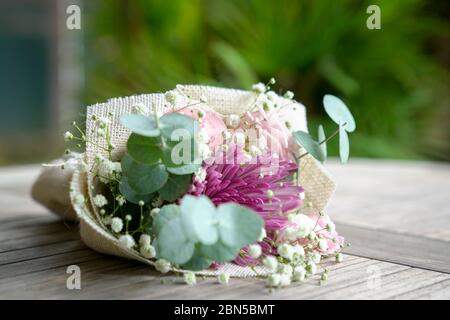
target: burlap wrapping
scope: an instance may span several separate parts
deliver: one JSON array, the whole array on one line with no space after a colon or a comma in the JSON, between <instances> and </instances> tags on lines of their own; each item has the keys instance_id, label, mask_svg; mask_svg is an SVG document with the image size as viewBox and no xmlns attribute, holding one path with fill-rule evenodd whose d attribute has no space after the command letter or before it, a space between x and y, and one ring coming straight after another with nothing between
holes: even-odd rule
<instances>
[{"instance_id":1,"label":"burlap wrapping","mask_svg":"<svg viewBox=\"0 0 450 320\"><path fill-rule=\"evenodd\" d=\"M140 104L148 107L148 114L154 112L154 108L161 112L167 111L168 106L163 94L157 94L146 94L122 98L115 98L103 103L96 104L88 107L86 128L87 142L85 159L90 169L93 165L97 154L107 156L105 139L99 136L96 129L95 121L91 120L93 115L100 117L107 117L108 113L112 113L112 121L110 125L111 141L115 146L112 158L119 159L125 150L130 131L119 124L119 119L121 115L135 112L134 106ZM95 250L103 253L140 261L153 266L153 262L140 256L138 252L120 247L116 238L105 230L92 202L94 188L92 173L85 174L75 169L70 186L72 203L80 221L80 231L81 237L85 244ZM234 114L241 114L249 109L254 103L256 96L255 92L205 86L187 85L180 85L175 88L188 97L190 101L179 101L180 106L184 106L188 103L198 102L201 98L205 98L210 108L223 115ZM335 184L321 164L309 155L302 158L299 166L300 183L305 189L305 204L301 211L306 213L324 210L335 189ZM300 130L307 131L305 107L298 103L293 103L289 100L280 97L276 104L286 106L280 114L282 120L290 120L293 130ZM225 272L235 277L241 277L256 276L255 272L247 267L241 267L231 263L226 263L218 270L205 270L197 273L204 275L215 275ZM81 192L88 200L84 204L78 205L73 202L74 195ZM257 267L258 274L264 274L268 271L262 267Z\"/></svg>"}]
</instances>

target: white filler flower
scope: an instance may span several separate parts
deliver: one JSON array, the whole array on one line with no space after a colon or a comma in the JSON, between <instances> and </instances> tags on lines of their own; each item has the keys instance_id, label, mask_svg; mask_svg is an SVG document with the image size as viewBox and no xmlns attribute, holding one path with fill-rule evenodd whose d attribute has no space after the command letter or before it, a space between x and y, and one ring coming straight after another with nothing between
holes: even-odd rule
<instances>
[{"instance_id":1,"label":"white filler flower","mask_svg":"<svg viewBox=\"0 0 450 320\"><path fill-rule=\"evenodd\" d=\"M135 244L134 238L131 235L127 234L123 235L121 235L118 240L119 240L119 245L123 247L124 248L130 249L135 246L136 242Z\"/></svg>"},{"instance_id":2,"label":"white filler flower","mask_svg":"<svg viewBox=\"0 0 450 320\"><path fill-rule=\"evenodd\" d=\"M156 251L154 247L149 244L146 244L140 247L140 252L142 255L143 256L148 259L154 258L156 255Z\"/></svg>"},{"instance_id":3,"label":"white filler flower","mask_svg":"<svg viewBox=\"0 0 450 320\"><path fill-rule=\"evenodd\" d=\"M113 232L118 233L123 229L123 223L122 219L118 217L113 217L111 221L111 230L112 228Z\"/></svg>"},{"instance_id":4,"label":"white filler flower","mask_svg":"<svg viewBox=\"0 0 450 320\"><path fill-rule=\"evenodd\" d=\"M276 270L278 265L278 262L275 256L268 256L264 258L263 261L264 266L271 270Z\"/></svg>"},{"instance_id":5,"label":"white filler flower","mask_svg":"<svg viewBox=\"0 0 450 320\"><path fill-rule=\"evenodd\" d=\"M101 208L102 207L106 205L107 205L108 201L107 200L103 195L99 194L93 198L93 201L96 206Z\"/></svg>"},{"instance_id":6,"label":"white filler flower","mask_svg":"<svg viewBox=\"0 0 450 320\"><path fill-rule=\"evenodd\" d=\"M220 273L218 276L218 282L223 285L227 285L229 282L230 275L226 273Z\"/></svg>"},{"instance_id":7,"label":"white filler flower","mask_svg":"<svg viewBox=\"0 0 450 320\"><path fill-rule=\"evenodd\" d=\"M262 252L261 246L257 244L251 244L248 249L248 253L250 256L251 257L255 259L259 258L261 256Z\"/></svg>"},{"instance_id":8,"label":"white filler flower","mask_svg":"<svg viewBox=\"0 0 450 320\"><path fill-rule=\"evenodd\" d=\"M156 270L162 273L166 273L169 272L171 267L170 262L167 261L163 259L160 259L155 262L155 266Z\"/></svg>"},{"instance_id":9,"label":"white filler flower","mask_svg":"<svg viewBox=\"0 0 450 320\"><path fill-rule=\"evenodd\" d=\"M196 283L196 277L195 273L191 272L188 272L184 274L184 280L186 284L191 285L195 285Z\"/></svg>"}]
</instances>

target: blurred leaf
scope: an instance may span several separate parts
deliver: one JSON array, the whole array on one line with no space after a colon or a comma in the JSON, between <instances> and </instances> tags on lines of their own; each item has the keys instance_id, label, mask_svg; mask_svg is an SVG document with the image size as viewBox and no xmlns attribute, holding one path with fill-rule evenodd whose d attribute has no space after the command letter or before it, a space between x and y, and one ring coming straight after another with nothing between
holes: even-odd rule
<instances>
[{"instance_id":1,"label":"blurred leaf","mask_svg":"<svg viewBox=\"0 0 450 320\"><path fill-rule=\"evenodd\" d=\"M319 124L318 129L318 140L320 147L321 148L325 159L327 158L327 145L326 138L323 126Z\"/></svg>"},{"instance_id":2,"label":"blurred leaf","mask_svg":"<svg viewBox=\"0 0 450 320\"><path fill-rule=\"evenodd\" d=\"M341 125L339 125L339 153L340 159L343 164L347 162L349 157L349 141L347 131L345 130L345 126Z\"/></svg>"},{"instance_id":3,"label":"blurred leaf","mask_svg":"<svg viewBox=\"0 0 450 320\"><path fill-rule=\"evenodd\" d=\"M296 142L302 146L308 153L316 159L322 162L325 161L325 156L321 147L318 142L313 139L308 133L301 131L295 131L297 132L293 132L293 136Z\"/></svg>"},{"instance_id":4,"label":"blurred leaf","mask_svg":"<svg viewBox=\"0 0 450 320\"><path fill-rule=\"evenodd\" d=\"M323 97L323 103L325 110L332 120L339 125L343 127L346 131L351 132L355 131L356 125L353 116L343 101L337 97L328 94Z\"/></svg>"}]
</instances>

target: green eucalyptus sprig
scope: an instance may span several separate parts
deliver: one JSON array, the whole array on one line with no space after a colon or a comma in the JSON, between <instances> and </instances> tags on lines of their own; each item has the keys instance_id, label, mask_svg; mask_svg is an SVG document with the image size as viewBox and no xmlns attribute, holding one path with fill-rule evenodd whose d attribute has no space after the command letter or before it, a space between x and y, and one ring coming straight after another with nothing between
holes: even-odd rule
<instances>
[{"instance_id":1,"label":"green eucalyptus sprig","mask_svg":"<svg viewBox=\"0 0 450 320\"><path fill-rule=\"evenodd\" d=\"M122 157L121 165L123 174L120 185L120 191L129 202L136 203L142 200L147 203L153 196L157 192L162 200L173 201L185 194L192 180L192 174L200 167L201 162L196 160L195 155L196 146L195 137L198 125L197 121L180 113L170 113L160 116L156 113L151 117L139 114L127 114L122 116L120 120L121 124L132 131L127 143L127 153ZM178 155L184 161L174 161L173 151L190 152L186 155ZM180 143L188 144L188 148L177 149ZM177 132L182 134L181 137Z\"/></svg>"},{"instance_id":2,"label":"green eucalyptus sprig","mask_svg":"<svg viewBox=\"0 0 450 320\"><path fill-rule=\"evenodd\" d=\"M323 99L324 108L329 117L339 126L329 137L327 137L321 124L318 129L318 140L316 140L309 134L303 131L299 131L293 132L294 140L307 151L296 159L298 160L309 154L319 161L324 162L327 157L327 148L326 143L338 134L339 134L339 153L342 164L348 162L350 144L349 142L348 133L353 132L356 128L355 120L348 108L342 100L332 95L325 95Z\"/></svg>"},{"instance_id":3,"label":"green eucalyptus sprig","mask_svg":"<svg viewBox=\"0 0 450 320\"><path fill-rule=\"evenodd\" d=\"M205 196L196 197L187 195L183 198L180 205L170 204L161 208L154 221L152 229L156 237L153 243L157 253L158 258L167 260L188 270L202 270L208 267L213 261L220 262L228 262L237 257L241 248L258 240L260 236L264 223L262 218L250 209L235 203L228 203L220 205L216 208L209 198Z\"/></svg>"}]
</instances>

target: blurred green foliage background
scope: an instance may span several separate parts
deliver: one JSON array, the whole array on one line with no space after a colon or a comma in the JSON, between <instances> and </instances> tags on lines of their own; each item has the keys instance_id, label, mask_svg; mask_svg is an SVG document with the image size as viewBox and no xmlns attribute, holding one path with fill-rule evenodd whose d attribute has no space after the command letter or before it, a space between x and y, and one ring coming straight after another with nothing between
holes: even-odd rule
<instances>
[{"instance_id":1,"label":"blurred green foliage background","mask_svg":"<svg viewBox=\"0 0 450 320\"><path fill-rule=\"evenodd\" d=\"M324 94L331 93L340 96L349 105L357 121L357 132L351 136L353 156L449 160L449 41L448 2L417 0L373 1L339 0L304 1L228 0L159 0L143 1L110 0L106 1L86 1L84 5L85 88L83 98L85 104L103 101L110 97L171 89L178 83L199 83L248 88L255 82L266 81L273 76L278 80L274 90L292 90L298 100L307 106L311 132L315 133L318 122L322 122L329 134L333 125L325 116L321 103ZM381 30L369 30L366 26L368 4L378 4L381 9ZM331 155L337 155L337 141L330 144Z\"/></svg>"}]
</instances>

